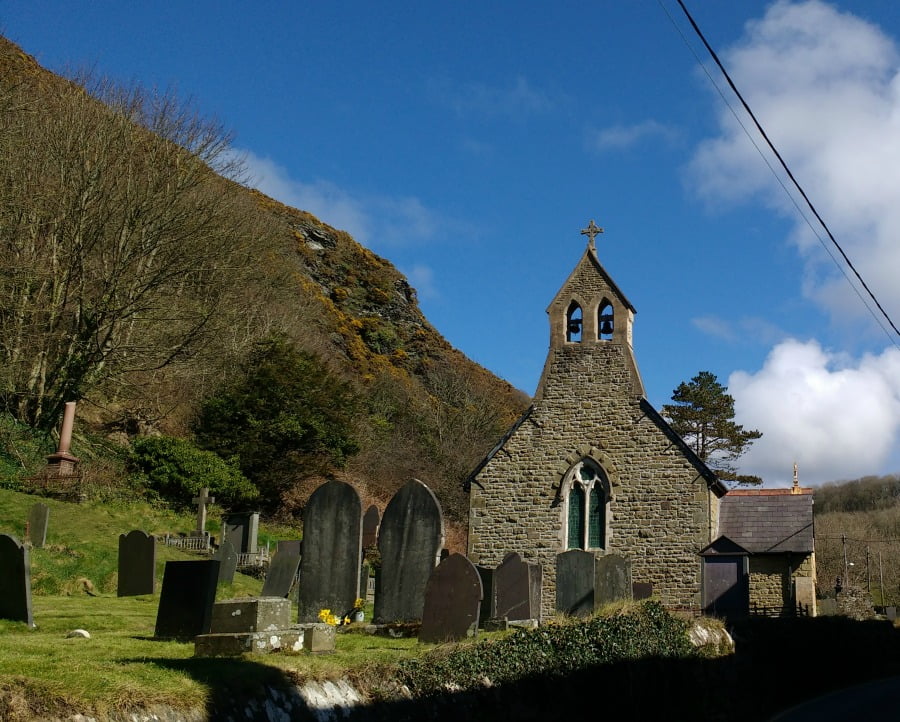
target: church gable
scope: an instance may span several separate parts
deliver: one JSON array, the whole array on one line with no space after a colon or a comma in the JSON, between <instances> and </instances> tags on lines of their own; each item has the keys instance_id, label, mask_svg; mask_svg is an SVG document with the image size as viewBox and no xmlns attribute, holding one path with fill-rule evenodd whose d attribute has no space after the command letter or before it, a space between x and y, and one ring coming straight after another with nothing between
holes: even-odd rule
<instances>
[{"instance_id":1,"label":"church gable","mask_svg":"<svg viewBox=\"0 0 900 722\"><path fill-rule=\"evenodd\" d=\"M469 557L476 564L499 564L506 553L519 552L527 561L541 563L545 582L542 609L549 615L555 607L556 556L574 548L601 555L618 554L631 561L633 581L650 586L663 602L679 606L699 605L700 579L699 551L713 539L716 477L686 446L673 440L671 430L646 401L632 347L634 308L597 259L594 238L600 231L592 222L582 233L590 238L588 247L548 307L550 347L532 409L508 432L470 477Z\"/></svg>"}]
</instances>

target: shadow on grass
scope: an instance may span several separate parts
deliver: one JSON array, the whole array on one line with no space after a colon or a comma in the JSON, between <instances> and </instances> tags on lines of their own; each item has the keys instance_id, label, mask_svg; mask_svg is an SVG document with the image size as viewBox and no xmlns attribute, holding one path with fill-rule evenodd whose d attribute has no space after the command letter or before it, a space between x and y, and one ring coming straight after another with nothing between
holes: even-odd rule
<instances>
[{"instance_id":1,"label":"shadow on grass","mask_svg":"<svg viewBox=\"0 0 900 722\"><path fill-rule=\"evenodd\" d=\"M809 619L754 619L736 624L730 629L736 644L734 655L713 659L646 658L578 669L561 675L532 675L513 682L464 691L418 689L415 700L396 697L342 710L328 701L319 709L314 700L309 704L291 678L279 669L243 658L157 659L150 663L184 672L210 689L206 712L208 720L351 720L361 722L479 719L545 722L600 718L748 722L765 722L781 711L809 699L862 682L900 674L900 633L887 621L859 622L835 616ZM396 680L417 688L414 677L400 678Z\"/></svg>"}]
</instances>

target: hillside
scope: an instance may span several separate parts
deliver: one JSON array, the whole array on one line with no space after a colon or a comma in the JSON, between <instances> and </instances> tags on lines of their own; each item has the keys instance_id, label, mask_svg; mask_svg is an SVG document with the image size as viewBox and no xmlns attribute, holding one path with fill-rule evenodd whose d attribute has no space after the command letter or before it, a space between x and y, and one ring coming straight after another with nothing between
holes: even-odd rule
<instances>
[{"instance_id":1,"label":"hillside","mask_svg":"<svg viewBox=\"0 0 900 722\"><path fill-rule=\"evenodd\" d=\"M858 479L828 483L816 489L814 495L816 554L819 595L834 597L835 579L841 576L842 586L865 590L875 606L900 606L900 478L896 474L881 477L869 476Z\"/></svg>"},{"instance_id":2,"label":"hillside","mask_svg":"<svg viewBox=\"0 0 900 722\"><path fill-rule=\"evenodd\" d=\"M10 421L54 434L66 400L79 402L73 453L87 460L106 458L109 440L124 448L136 437L155 434L191 439L204 403L247 370L253 348L280 337L350 389L346 423L355 453L328 466L295 463L275 498L262 499L268 513L296 514L325 472L356 484L366 500L384 505L394 490L414 476L434 489L449 520L464 527L468 508L462 480L529 404L528 396L455 350L422 315L413 286L389 261L369 251L350 236L302 210L290 208L243 185L242 169L228 153L228 133L170 97L139 88L119 88L99 77L63 78L44 69L20 47L0 37L0 375L2 411ZM0 452L21 477L39 472L40 461L24 462L7 436Z\"/></svg>"}]
</instances>

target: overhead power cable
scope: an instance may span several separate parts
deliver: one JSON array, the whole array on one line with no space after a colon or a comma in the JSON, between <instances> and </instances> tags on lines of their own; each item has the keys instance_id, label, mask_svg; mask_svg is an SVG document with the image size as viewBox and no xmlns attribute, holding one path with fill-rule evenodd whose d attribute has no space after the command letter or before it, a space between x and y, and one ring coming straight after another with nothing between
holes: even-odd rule
<instances>
[{"instance_id":1,"label":"overhead power cable","mask_svg":"<svg viewBox=\"0 0 900 722\"><path fill-rule=\"evenodd\" d=\"M805 202L840 254L859 282L865 290L896 335L900 338L900 331L864 280L834 236L826 223L817 210L773 143L748 104L738 89L716 53L707 40L682 0L676 0L690 23L694 31L702 42L746 112L753 121L758 131ZM888 335L892 343L897 346L896 338L892 338L876 315L875 319ZM851 285L860 297L867 309L874 314L866 301L862 297L852 282ZM750 135L738 117L739 122L746 133ZM850 282L842 268L838 264L838 267L847 279ZM837 265L837 261L829 251L829 254ZM710 79L718 90L717 86L710 75ZM724 95L719 91L726 103ZM701 61L701 67L706 68ZM663 5L664 11L668 12Z\"/></svg>"}]
</instances>

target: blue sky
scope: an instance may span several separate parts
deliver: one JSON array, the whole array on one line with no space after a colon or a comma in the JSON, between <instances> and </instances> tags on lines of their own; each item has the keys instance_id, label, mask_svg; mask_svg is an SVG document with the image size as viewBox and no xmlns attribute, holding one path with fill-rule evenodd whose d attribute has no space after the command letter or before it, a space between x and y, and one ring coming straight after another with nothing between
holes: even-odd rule
<instances>
[{"instance_id":1,"label":"blue sky","mask_svg":"<svg viewBox=\"0 0 900 722\"><path fill-rule=\"evenodd\" d=\"M172 88L229 129L259 189L338 228L395 264L416 288L424 315L456 348L530 395L536 388L549 343L546 307L584 251L583 229L592 218L606 231L597 240L599 259L635 307L634 349L649 400L660 409L677 385L703 370L714 372L736 399L737 421L764 433L742 460L741 471L762 475L768 486L789 486L796 461L802 485L900 471L900 341L866 294L796 193L770 153L759 151L736 118L740 106L674 0L618 2L394 2L65 2L6 0L0 10L0 32L56 73L88 67L124 83ZM895 324L900 325L900 6L895 0L841 2L684 2L843 250Z\"/></svg>"}]
</instances>

